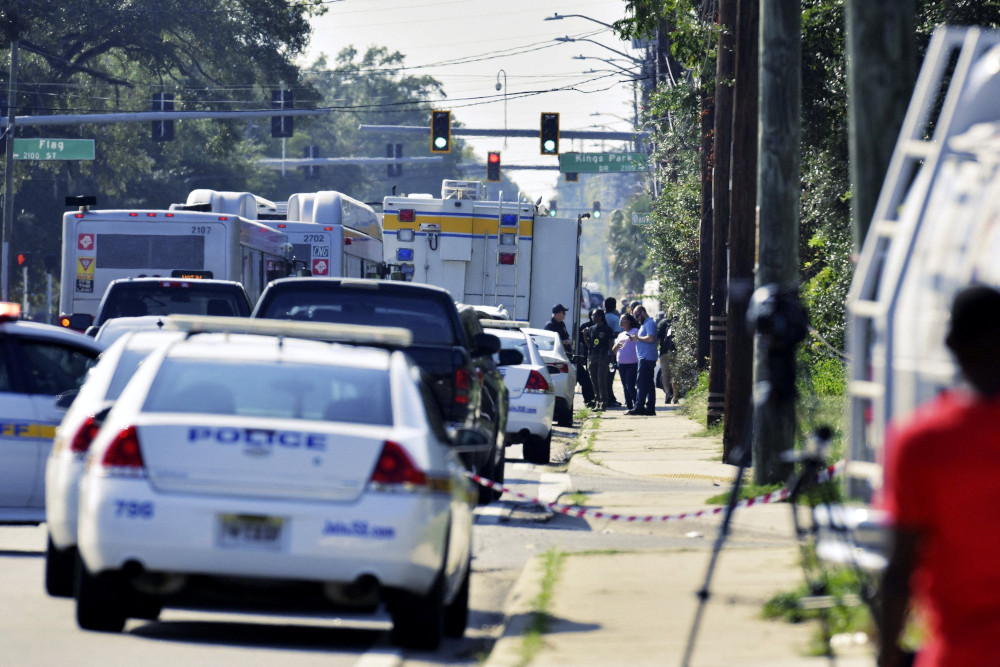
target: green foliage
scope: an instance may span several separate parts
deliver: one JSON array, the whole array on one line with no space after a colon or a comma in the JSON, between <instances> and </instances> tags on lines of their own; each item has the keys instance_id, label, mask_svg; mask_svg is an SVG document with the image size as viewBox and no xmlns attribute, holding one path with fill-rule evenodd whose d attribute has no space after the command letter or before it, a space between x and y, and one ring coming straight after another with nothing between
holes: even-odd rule
<instances>
[{"instance_id":1,"label":"green foliage","mask_svg":"<svg viewBox=\"0 0 1000 667\"><path fill-rule=\"evenodd\" d=\"M793 590L777 594L764 605L762 613L765 618L782 620L792 623L798 623L825 618L828 627L829 635L860 632L873 633L873 622L868 607L861 603L864 582L855 571L846 569L831 571L823 571L812 585L804 582ZM833 596L833 605L828 608L813 609L803 604L803 599L817 594ZM829 654L828 636L824 633L821 641L817 641L817 653Z\"/></svg>"}]
</instances>

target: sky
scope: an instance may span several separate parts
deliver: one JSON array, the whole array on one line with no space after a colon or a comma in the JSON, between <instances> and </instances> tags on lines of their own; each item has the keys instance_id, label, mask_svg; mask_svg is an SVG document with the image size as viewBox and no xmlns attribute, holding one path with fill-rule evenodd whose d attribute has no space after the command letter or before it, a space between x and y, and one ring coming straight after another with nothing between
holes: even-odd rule
<instances>
[{"instance_id":1,"label":"sky","mask_svg":"<svg viewBox=\"0 0 1000 667\"><path fill-rule=\"evenodd\" d=\"M352 45L362 52L370 46L384 46L403 53L412 73L432 76L443 84L446 96L433 108L451 110L453 121L474 129L538 129L541 112L560 113L560 131L591 129L627 132L633 128L633 77L643 54L604 26L624 17L624 0L342 0L330 2L325 16L313 19L313 38L301 64L307 65L323 52L332 59L341 49ZM557 157L540 155L537 138L473 137L462 137L484 165L487 151L501 151L501 166L516 164L558 165ZM560 175L557 171L513 170L503 172L531 196L550 196ZM572 142L562 139L559 151L602 152L600 141ZM618 150L621 142L606 142L602 149ZM485 180L485 166L482 174L455 175ZM566 36L578 40L571 43L555 41ZM566 18L544 20L558 14Z\"/></svg>"}]
</instances>

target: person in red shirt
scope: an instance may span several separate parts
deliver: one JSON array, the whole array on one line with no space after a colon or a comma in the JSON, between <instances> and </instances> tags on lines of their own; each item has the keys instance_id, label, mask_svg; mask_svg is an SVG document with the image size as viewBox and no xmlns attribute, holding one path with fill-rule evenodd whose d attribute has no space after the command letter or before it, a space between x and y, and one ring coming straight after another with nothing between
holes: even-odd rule
<instances>
[{"instance_id":1,"label":"person in red shirt","mask_svg":"<svg viewBox=\"0 0 1000 667\"><path fill-rule=\"evenodd\" d=\"M987 286L973 286L960 291L953 300L950 328L946 341L971 389L948 391L919 409L905 424L894 425L887 435L883 503L892 521L893 544L882 580L880 626L882 636L879 663L882 667L902 666L907 658L898 645L911 594L926 613L931 637L918 649L915 666L1000 664L1000 492L1000 292Z\"/></svg>"}]
</instances>

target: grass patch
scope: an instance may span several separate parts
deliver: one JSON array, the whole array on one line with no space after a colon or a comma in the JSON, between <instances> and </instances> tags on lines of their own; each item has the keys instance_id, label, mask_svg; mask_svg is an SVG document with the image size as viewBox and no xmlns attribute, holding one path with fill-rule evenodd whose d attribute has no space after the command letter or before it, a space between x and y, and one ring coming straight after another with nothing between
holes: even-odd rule
<instances>
[{"instance_id":1,"label":"grass patch","mask_svg":"<svg viewBox=\"0 0 1000 667\"><path fill-rule=\"evenodd\" d=\"M782 620L792 623L799 623L812 620L820 620L826 615L830 636L845 633L865 632L873 637L873 622L868 608L861 600L863 582L856 571L844 569L833 571L824 571L812 585L804 581L793 590L775 595L763 607L762 614L765 618ZM810 651L812 655L832 655L832 650L824 628L821 623L811 641ZM803 599L819 595L832 596L833 602L829 608L812 609L803 603Z\"/></svg>"},{"instance_id":2,"label":"grass patch","mask_svg":"<svg viewBox=\"0 0 1000 667\"><path fill-rule=\"evenodd\" d=\"M543 556L542 563L544 570L540 592L532 601L532 618L521 645L520 666L525 666L529 664L544 644L544 635L548 630L552 619L549 612L555 587L558 580L565 554L555 549L546 552Z\"/></svg>"},{"instance_id":3,"label":"grass patch","mask_svg":"<svg viewBox=\"0 0 1000 667\"><path fill-rule=\"evenodd\" d=\"M761 496L784 487L784 484L777 484L761 485L749 483L744 483L740 489L739 500L744 500ZM710 497L705 502L710 505L727 505L730 495L730 491L727 491Z\"/></svg>"},{"instance_id":4,"label":"grass patch","mask_svg":"<svg viewBox=\"0 0 1000 667\"><path fill-rule=\"evenodd\" d=\"M577 410L574 414L574 420L579 421L583 421L587 419L591 413L591 409L589 407L585 407Z\"/></svg>"}]
</instances>

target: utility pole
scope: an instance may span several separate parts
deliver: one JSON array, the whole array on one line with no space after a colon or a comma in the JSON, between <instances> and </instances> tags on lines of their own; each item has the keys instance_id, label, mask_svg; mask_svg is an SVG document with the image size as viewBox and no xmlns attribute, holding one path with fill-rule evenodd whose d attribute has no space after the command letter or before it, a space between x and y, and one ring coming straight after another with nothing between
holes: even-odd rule
<instances>
[{"instance_id":1,"label":"utility pole","mask_svg":"<svg viewBox=\"0 0 1000 667\"><path fill-rule=\"evenodd\" d=\"M755 254L757 177L759 0L738 0L735 46L735 80L733 117L731 206L729 229L729 268L725 408L725 421L723 437L723 461L729 461L729 456L751 424L752 407L753 339L746 326L746 310L753 287Z\"/></svg>"},{"instance_id":2,"label":"utility pole","mask_svg":"<svg viewBox=\"0 0 1000 667\"><path fill-rule=\"evenodd\" d=\"M13 193L14 170L13 149L14 119L16 115L16 81L17 73L18 41L14 39L11 43L10 67L8 87L8 100L7 125L5 133L5 172L3 202L3 213L0 250L0 301L9 301L10 255L10 244L12 228L14 198Z\"/></svg>"},{"instance_id":3,"label":"utility pole","mask_svg":"<svg viewBox=\"0 0 1000 667\"><path fill-rule=\"evenodd\" d=\"M859 253L872 218L883 181L913 90L916 68L914 29L915 4L907 0L846 0L846 29L849 142L853 249L855 254Z\"/></svg>"},{"instance_id":4,"label":"utility pole","mask_svg":"<svg viewBox=\"0 0 1000 667\"><path fill-rule=\"evenodd\" d=\"M723 419L725 405L726 363L726 309L728 266L727 251L730 210L730 185L732 150L734 51L735 44L736 0L719 0L717 21L719 28L715 93L715 112L713 198L712 262L710 324L710 359L707 421L710 426Z\"/></svg>"},{"instance_id":5,"label":"utility pole","mask_svg":"<svg viewBox=\"0 0 1000 667\"><path fill-rule=\"evenodd\" d=\"M698 312L697 327L697 369L703 370L710 356L709 338L710 334L712 247L713 212L712 207L713 184L712 180L714 115L714 102L703 84L701 90L701 215L699 235Z\"/></svg>"},{"instance_id":6,"label":"utility pole","mask_svg":"<svg viewBox=\"0 0 1000 667\"><path fill-rule=\"evenodd\" d=\"M799 0L761 0L760 27L760 136L758 163L759 244L756 286L773 285L798 292L798 264L800 181L801 89L801 6ZM785 481L792 470L791 464L781 460L782 453L793 449L796 429L794 396L778 396L772 391L766 401L763 393L770 390L767 381L766 351L758 335L755 358L755 401L753 447L754 481L760 485Z\"/></svg>"}]
</instances>

